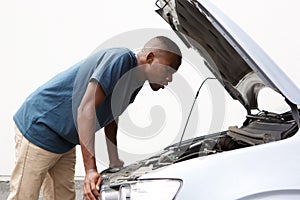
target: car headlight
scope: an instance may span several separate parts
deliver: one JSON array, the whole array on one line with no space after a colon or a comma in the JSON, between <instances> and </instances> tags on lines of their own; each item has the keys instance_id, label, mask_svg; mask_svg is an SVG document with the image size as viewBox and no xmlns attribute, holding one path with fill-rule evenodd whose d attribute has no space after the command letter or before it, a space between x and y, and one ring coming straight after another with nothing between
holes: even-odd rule
<instances>
[{"instance_id":1,"label":"car headlight","mask_svg":"<svg viewBox=\"0 0 300 200\"><path fill-rule=\"evenodd\" d=\"M144 179L142 180L129 182L120 186L118 193L111 190L102 190L101 194L102 196L102 200L108 200L112 199L119 200L154 200L152 199L161 200L170 200L174 199L178 192L181 186L182 181L178 179Z\"/></svg>"}]
</instances>

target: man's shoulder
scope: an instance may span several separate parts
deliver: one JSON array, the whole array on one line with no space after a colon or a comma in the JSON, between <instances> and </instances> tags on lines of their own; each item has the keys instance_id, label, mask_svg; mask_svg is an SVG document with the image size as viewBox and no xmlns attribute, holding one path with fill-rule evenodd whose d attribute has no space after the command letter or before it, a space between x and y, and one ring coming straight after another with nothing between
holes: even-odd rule
<instances>
[{"instance_id":1,"label":"man's shoulder","mask_svg":"<svg viewBox=\"0 0 300 200\"><path fill-rule=\"evenodd\" d=\"M135 66L136 66L136 60L135 53L131 50L127 48L123 47L119 47L117 48L113 48L105 49L103 54L102 55L103 60L105 60L109 62L111 66L120 66L125 69L129 69L128 70Z\"/></svg>"},{"instance_id":2,"label":"man's shoulder","mask_svg":"<svg viewBox=\"0 0 300 200\"><path fill-rule=\"evenodd\" d=\"M115 48L110 48L103 50L107 53L113 56L120 57L132 56L134 53L129 49L125 47L113 47Z\"/></svg>"},{"instance_id":3,"label":"man's shoulder","mask_svg":"<svg viewBox=\"0 0 300 200\"><path fill-rule=\"evenodd\" d=\"M121 53L125 53L132 52L129 48L123 47L114 47L106 49L109 51L109 50L115 52Z\"/></svg>"}]
</instances>

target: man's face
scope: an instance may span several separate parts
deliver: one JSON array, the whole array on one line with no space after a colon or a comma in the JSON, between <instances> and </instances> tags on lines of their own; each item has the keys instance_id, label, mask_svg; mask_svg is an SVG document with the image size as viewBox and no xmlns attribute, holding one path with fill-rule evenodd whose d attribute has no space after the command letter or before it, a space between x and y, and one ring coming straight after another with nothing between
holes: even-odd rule
<instances>
[{"instance_id":1,"label":"man's face","mask_svg":"<svg viewBox=\"0 0 300 200\"><path fill-rule=\"evenodd\" d=\"M170 53L165 53L164 55L157 57L155 57L150 65L151 69L150 73L148 75L148 80L153 91L156 91L160 89L160 88L164 89L164 87L168 85L168 83L172 81L173 77L173 75L178 69L181 63L181 59L179 59L179 57L174 54Z\"/></svg>"}]
</instances>

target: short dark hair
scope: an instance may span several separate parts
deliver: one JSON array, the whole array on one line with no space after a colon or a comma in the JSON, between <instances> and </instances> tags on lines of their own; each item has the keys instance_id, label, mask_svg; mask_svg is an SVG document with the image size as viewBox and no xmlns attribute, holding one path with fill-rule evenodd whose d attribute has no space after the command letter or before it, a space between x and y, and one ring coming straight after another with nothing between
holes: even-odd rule
<instances>
[{"instance_id":1,"label":"short dark hair","mask_svg":"<svg viewBox=\"0 0 300 200\"><path fill-rule=\"evenodd\" d=\"M174 54L181 58L182 56L181 50L180 49L176 43L167 37L163 36L156 36L148 41L144 46L143 49L144 52L154 51L158 51L169 52Z\"/></svg>"}]
</instances>

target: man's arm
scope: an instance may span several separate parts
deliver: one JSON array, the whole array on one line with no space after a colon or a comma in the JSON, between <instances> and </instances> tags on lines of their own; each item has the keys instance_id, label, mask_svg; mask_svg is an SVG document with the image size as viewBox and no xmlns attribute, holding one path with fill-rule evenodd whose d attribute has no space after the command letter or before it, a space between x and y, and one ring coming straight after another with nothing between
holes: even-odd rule
<instances>
[{"instance_id":1,"label":"man's arm","mask_svg":"<svg viewBox=\"0 0 300 200\"><path fill-rule=\"evenodd\" d=\"M87 200L96 200L99 195L100 195L99 188L102 180L97 170L94 147L95 134L96 120L97 120L96 115L96 109L102 104L106 97L104 92L101 86L95 81L91 81L88 85L85 93L78 109L78 118L77 116L78 131L84 164L86 175L84 183L84 195Z\"/></svg>"},{"instance_id":2,"label":"man's arm","mask_svg":"<svg viewBox=\"0 0 300 200\"><path fill-rule=\"evenodd\" d=\"M106 126L105 129L106 142L107 146L108 154L110 162L109 166L110 168L117 167L122 167L124 163L123 161L119 159L117 145L117 133L118 127L117 120L119 119L116 119Z\"/></svg>"}]
</instances>

